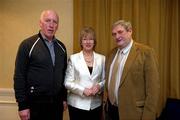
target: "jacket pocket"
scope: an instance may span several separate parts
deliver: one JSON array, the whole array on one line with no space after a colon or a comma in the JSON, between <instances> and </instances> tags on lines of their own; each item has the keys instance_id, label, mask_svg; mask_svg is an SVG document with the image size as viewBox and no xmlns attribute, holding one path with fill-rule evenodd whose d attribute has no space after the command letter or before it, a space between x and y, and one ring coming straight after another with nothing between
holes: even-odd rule
<instances>
[{"instance_id":1,"label":"jacket pocket","mask_svg":"<svg viewBox=\"0 0 180 120\"><path fill-rule=\"evenodd\" d=\"M143 101L136 101L136 106L139 107L144 107L145 102Z\"/></svg>"},{"instance_id":2,"label":"jacket pocket","mask_svg":"<svg viewBox=\"0 0 180 120\"><path fill-rule=\"evenodd\" d=\"M142 113L143 111L145 102L143 101L136 101L136 108L138 112Z\"/></svg>"}]
</instances>

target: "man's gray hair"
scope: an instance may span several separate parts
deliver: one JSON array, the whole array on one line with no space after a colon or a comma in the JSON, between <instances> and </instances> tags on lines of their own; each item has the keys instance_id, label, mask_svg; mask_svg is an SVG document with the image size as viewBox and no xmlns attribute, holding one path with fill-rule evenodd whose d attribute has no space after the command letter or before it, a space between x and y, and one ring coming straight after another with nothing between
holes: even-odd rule
<instances>
[{"instance_id":1,"label":"man's gray hair","mask_svg":"<svg viewBox=\"0 0 180 120\"><path fill-rule=\"evenodd\" d=\"M116 21L114 24L113 22L112 29L119 25L123 26L127 31L131 29L132 31L132 26L130 22L128 21L123 20L120 20Z\"/></svg>"}]
</instances>

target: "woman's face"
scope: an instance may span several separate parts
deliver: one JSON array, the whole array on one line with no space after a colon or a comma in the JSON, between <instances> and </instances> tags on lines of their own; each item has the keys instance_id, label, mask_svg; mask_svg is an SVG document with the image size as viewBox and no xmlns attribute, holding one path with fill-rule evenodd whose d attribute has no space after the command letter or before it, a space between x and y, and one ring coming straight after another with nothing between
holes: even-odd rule
<instances>
[{"instance_id":1,"label":"woman's face","mask_svg":"<svg viewBox=\"0 0 180 120\"><path fill-rule=\"evenodd\" d=\"M81 45L83 50L86 51L92 51L94 48L94 40L92 35L88 35L83 37L82 38Z\"/></svg>"}]
</instances>

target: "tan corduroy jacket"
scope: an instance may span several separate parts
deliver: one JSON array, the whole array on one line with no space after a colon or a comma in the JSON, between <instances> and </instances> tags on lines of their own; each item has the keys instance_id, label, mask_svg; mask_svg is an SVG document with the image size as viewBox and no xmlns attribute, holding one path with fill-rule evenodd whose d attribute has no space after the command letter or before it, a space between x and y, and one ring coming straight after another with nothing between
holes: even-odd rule
<instances>
[{"instance_id":1,"label":"tan corduroy jacket","mask_svg":"<svg viewBox=\"0 0 180 120\"><path fill-rule=\"evenodd\" d=\"M149 47L135 42L133 42L133 44L125 64L119 88L118 97L118 104L119 114L120 120L155 120L157 112L157 107L159 95L160 87L159 74L157 60L156 56L152 48ZM111 54L107 57L106 62L106 83L105 88L108 93L108 82L110 66L116 53L118 49L119 48L116 48L111 51Z\"/></svg>"}]
</instances>

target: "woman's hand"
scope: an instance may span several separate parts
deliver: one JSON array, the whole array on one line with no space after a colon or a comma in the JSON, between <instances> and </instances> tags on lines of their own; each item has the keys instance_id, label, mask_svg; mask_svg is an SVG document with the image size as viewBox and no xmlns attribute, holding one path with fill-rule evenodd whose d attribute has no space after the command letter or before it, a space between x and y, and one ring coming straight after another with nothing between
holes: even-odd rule
<instances>
[{"instance_id":1,"label":"woman's hand","mask_svg":"<svg viewBox=\"0 0 180 120\"><path fill-rule=\"evenodd\" d=\"M100 86L101 85L97 84L95 85L91 88L92 90L92 95L94 95L98 94L98 93L100 90Z\"/></svg>"},{"instance_id":2,"label":"woman's hand","mask_svg":"<svg viewBox=\"0 0 180 120\"><path fill-rule=\"evenodd\" d=\"M83 93L85 96L91 96L92 94L92 89L86 88L85 89Z\"/></svg>"}]
</instances>

